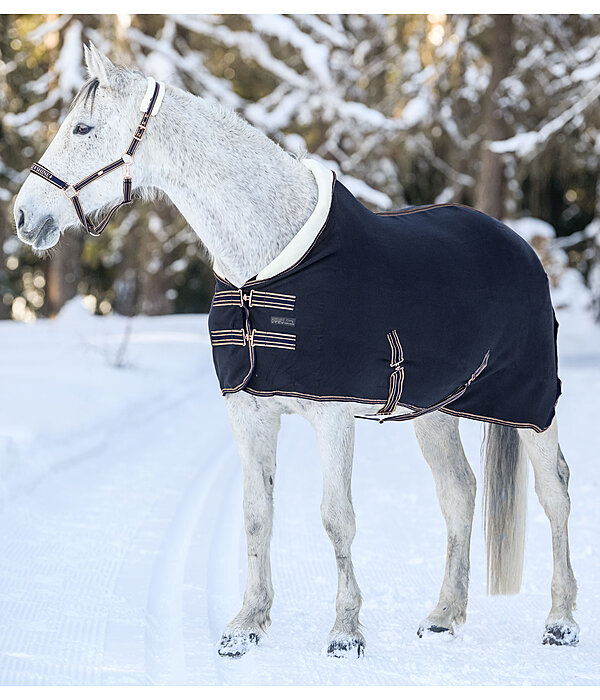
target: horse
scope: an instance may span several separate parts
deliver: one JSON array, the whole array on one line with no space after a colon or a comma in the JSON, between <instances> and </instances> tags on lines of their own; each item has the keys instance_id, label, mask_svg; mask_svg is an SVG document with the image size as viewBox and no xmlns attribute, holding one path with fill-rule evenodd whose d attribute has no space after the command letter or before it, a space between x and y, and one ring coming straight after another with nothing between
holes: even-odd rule
<instances>
[{"instance_id":1,"label":"horse","mask_svg":"<svg viewBox=\"0 0 600 700\"><path fill-rule=\"evenodd\" d=\"M288 153L233 112L180 89L158 83L133 70L115 65L91 44L83 47L89 76L52 141L23 184L15 200L14 213L18 238L41 254L55 245L66 230L81 223L90 234L99 235L120 205L131 202L134 175L136 194L148 200L166 194L209 250L218 279L228 282L223 304L230 289L235 294L293 245L298 233L321 206L315 174L298 158ZM240 612L228 623L218 644L219 655L238 658L260 642L268 627L273 596L270 562L277 438L282 414L301 414L315 429L323 472L322 523L333 545L338 573L335 620L326 647L329 656L361 657L366 645L359 618L361 595L350 554L356 527L351 492L355 417L373 416L382 406L358 401L319 400L293 395L264 395L243 390L225 393L226 407L242 466L244 520L248 555L247 584ZM533 467L536 493L551 525L553 558L552 603L541 639L544 644L576 645L580 631L573 617L577 588L570 561L567 523L570 510L568 466L558 442L557 422L555 417L543 430L488 422L485 433L484 511L488 561L488 594L510 594L519 592L523 565L526 497L527 457ZM443 405L419 412L398 404L393 415L412 418L418 443L432 472L447 531L446 565L438 603L417 627L417 636L450 635L466 620L470 560L470 540L477 483L460 442L459 418ZM108 210L108 216L97 225L84 213ZM284 324L289 322L276 294L275 301ZM129 143L130 147L115 161L116 154ZM119 177L124 170L122 202ZM396 357L396 369L400 374L402 358ZM239 344L252 340L242 333Z\"/></svg>"}]
</instances>

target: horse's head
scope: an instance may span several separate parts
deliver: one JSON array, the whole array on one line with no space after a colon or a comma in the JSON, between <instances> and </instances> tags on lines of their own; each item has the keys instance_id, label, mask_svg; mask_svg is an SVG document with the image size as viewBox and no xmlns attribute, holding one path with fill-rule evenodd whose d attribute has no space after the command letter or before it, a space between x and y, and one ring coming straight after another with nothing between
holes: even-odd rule
<instances>
[{"instance_id":1,"label":"horse's head","mask_svg":"<svg viewBox=\"0 0 600 700\"><path fill-rule=\"evenodd\" d=\"M89 79L79 92L56 135L38 163L68 184L78 183L93 172L118 159L126 150L140 118L139 106L147 86L146 79L140 74L115 66L92 45L84 47ZM55 245L64 229L79 223L74 207L64 191L41 178L30 174L21 188L15 202L14 212L18 237L37 251L43 251ZM104 174L80 192L82 209L88 214L116 203L123 195L122 181L123 170L117 169L109 174ZM135 169L136 185L140 185L142 169L137 162Z\"/></svg>"}]
</instances>

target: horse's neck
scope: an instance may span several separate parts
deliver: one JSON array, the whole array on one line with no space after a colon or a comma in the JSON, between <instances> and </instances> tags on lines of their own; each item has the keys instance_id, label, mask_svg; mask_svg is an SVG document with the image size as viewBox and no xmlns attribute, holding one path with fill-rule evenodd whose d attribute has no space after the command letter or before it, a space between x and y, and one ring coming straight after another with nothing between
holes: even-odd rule
<instances>
[{"instance_id":1,"label":"horse's neck","mask_svg":"<svg viewBox=\"0 0 600 700\"><path fill-rule=\"evenodd\" d=\"M281 252L312 213L317 201L317 186L312 174L302 163L290 156L260 132L232 113L182 91L169 89L160 112L160 125L151 144L149 157L152 161L153 185L164 191L178 208L210 252L219 271L233 283L239 286L256 274Z\"/></svg>"}]
</instances>

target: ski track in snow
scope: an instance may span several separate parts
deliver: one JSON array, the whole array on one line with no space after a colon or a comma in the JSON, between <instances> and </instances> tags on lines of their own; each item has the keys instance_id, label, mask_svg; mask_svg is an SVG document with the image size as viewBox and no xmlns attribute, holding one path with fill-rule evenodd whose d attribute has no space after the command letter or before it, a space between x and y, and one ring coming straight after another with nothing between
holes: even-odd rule
<instances>
[{"instance_id":1,"label":"ski track in snow","mask_svg":"<svg viewBox=\"0 0 600 700\"><path fill-rule=\"evenodd\" d=\"M321 477L315 438L309 425L297 417L284 417L278 451L272 556L275 597L269 634L241 660L221 659L215 650L223 628L241 606L246 570L240 467L210 359L205 317L136 319L129 353L132 369L110 369L100 354L84 352L78 339L87 334L101 345L117 342L121 320L81 319L73 309L55 322L40 322L26 332L15 324L0 323L2 365L28 361L28 350L39 338L63 377L56 409L69 419L53 446L51 433L17 440L0 459L18 455L19 475L0 512L0 684L43 684L596 684L600 683L599 578L598 458L600 439L593 401L600 390L600 330L576 312L561 315L561 371L565 392L559 404L560 441L572 469L570 527L573 564L580 588L577 616L582 638L578 648L542 647L540 640L550 603L551 555L549 526L531 486L524 581L520 596L493 598L485 596L485 562L479 498L474 522L469 620L452 639L416 638L417 625L435 605L442 578L446 546L445 529L430 473L421 456L411 426L358 424L353 489L358 528L352 554L363 597L362 620L368 647L364 659L330 659L323 653L335 610L336 569L332 548L319 519ZM479 461L480 423L463 421L461 429L468 457L481 484ZM31 376L17 372L12 391L32 392L43 383L48 369L31 367ZM79 415L83 382L91 416ZM0 416L15 425L9 401ZM145 371L139 385L128 376L141 368ZM20 411L24 436L29 428L27 411ZM112 391L106 410L92 410Z\"/></svg>"}]
</instances>

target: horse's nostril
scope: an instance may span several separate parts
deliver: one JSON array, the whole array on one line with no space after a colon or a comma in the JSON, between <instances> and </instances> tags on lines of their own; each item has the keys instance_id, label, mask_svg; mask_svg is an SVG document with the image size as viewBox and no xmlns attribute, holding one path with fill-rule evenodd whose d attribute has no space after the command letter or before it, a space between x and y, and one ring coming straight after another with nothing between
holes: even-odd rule
<instances>
[{"instance_id":1,"label":"horse's nostril","mask_svg":"<svg viewBox=\"0 0 600 700\"><path fill-rule=\"evenodd\" d=\"M24 227L25 219L25 215L23 209L19 209L18 216L17 228L20 230Z\"/></svg>"}]
</instances>

